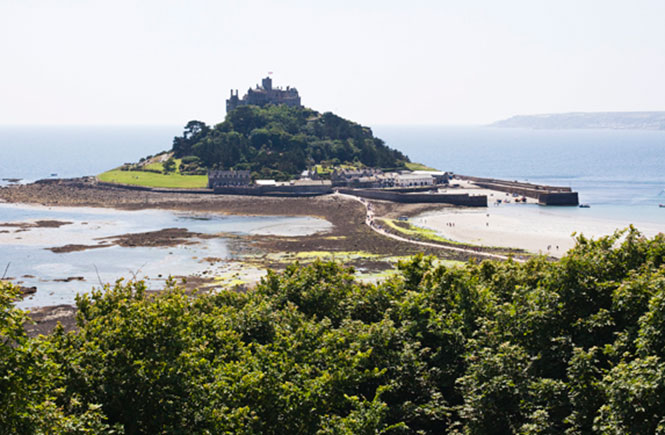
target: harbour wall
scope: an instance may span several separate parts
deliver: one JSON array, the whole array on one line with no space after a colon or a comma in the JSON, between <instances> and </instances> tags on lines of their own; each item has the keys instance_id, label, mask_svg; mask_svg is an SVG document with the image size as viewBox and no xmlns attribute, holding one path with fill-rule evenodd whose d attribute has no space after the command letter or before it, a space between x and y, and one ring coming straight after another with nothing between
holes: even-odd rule
<instances>
[{"instance_id":1,"label":"harbour wall","mask_svg":"<svg viewBox=\"0 0 665 435\"><path fill-rule=\"evenodd\" d=\"M337 190L341 193L371 199L384 200L402 203L438 203L465 206L474 207L487 207L487 198L485 195L471 196L467 194L442 194L408 193L392 192L384 190L364 189L349 189L341 188Z\"/></svg>"},{"instance_id":2,"label":"harbour wall","mask_svg":"<svg viewBox=\"0 0 665 435\"><path fill-rule=\"evenodd\" d=\"M421 192L436 191L440 188L445 188L449 186L442 184L438 184L436 185L425 186L403 187L395 187L383 188L384 190L392 192L408 193ZM351 186L346 186L349 188L354 188Z\"/></svg>"},{"instance_id":3,"label":"harbour wall","mask_svg":"<svg viewBox=\"0 0 665 435\"><path fill-rule=\"evenodd\" d=\"M333 193L333 188L329 185L306 185L302 186L296 185L288 185L286 186L264 186L242 187L216 187L213 192L216 194L246 195L255 196L286 196L295 197L324 195Z\"/></svg>"},{"instance_id":4,"label":"harbour wall","mask_svg":"<svg viewBox=\"0 0 665 435\"><path fill-rule=\"evenodd\" d=\"M477 177L461 175L455 175L460 179L470 181L477 186L485 188L524 196L536 199L542 205L577 206L579 203L578 193L572 191L571 187L564 187L544 185L540 185L529 183Z\"/></svg>"},{"instance_id":5,"label":"harbour wall","mask_svg":"<svg viewBox=\"0 0 665 435\"><path fill-rule=\"evenodd\" d=\"M213 194L282 197L310 197L331 194L335 191L328 185L292 186L294 185L282 186L226 187L218 187L214 189L189 189L161 188L111 183L90 180L76 179L50 179L37 181L44 184L65 184L74 186L89 187L91 184L103 188L163 193ZM423 188L407 188L386 190L382 189L364 189L340 188L336 190L342 193L366 198L404 203L436 203L475 207L487 207L487 199L486 195L450 194L424 193L408 193L413 191L420 192Z\"/></svg>"}]
</instances>

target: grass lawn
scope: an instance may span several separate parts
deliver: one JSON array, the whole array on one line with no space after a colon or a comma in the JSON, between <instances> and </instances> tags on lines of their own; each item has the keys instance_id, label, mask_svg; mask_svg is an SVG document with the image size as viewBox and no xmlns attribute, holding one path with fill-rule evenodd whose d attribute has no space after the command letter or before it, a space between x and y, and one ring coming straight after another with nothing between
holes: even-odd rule
<instances>
[{"instance_id":1,"label":"grass lawn","mask_svg":"<svg viewBox=\"0 0 665 435\"><path fill-rule=\"evenodd\" d=\"M163 162L154 162L152 163L146 164L144 167L145 169L161 171L164 169ZM175 168L179 168L183 159L175 158L174 157L175 164ZM175 171L179 173L179 170Z\"/></svg>"},{"instance_id":2,"label":"grass lawn","mask_svg":"<svg viewBox=\"0 0 665 435\"><path fill-rule=\"evenodd\" d=\"M429 171L438 171L437 169L429 167L420 163L412 162L410 162L405 164L405 165L409 170L414 171L418 170Z\"/></svg>"},{"instance_id":3,"label":"grass lawn","mask_svg":"<svg viewBox=\"0 0 665 435\"><path fill-rule=\"evenodd\" d=\"M378 219L387 226L405 235L418 240L425 241L440 242L455 245L466 245L461 243L446 239L438 235L435 231L415 226L407 222L398 222L392 219Z\"/></svg>"},{"instance_id":4,"label":"grass lawn","mask_svg":"<svg viewBox=\"0 0 665 435\"><path fill-rule=\"evenodd\" d=\"M334 169L343 170L353 170L360 169L362 166L356 166L349 164L342 164L334 166L325 166L318 164L313 167L317 173L321 175L332 173Z\"/></svg>"},{"instance_id":5,"label":"grass lawn","mask_svg":"<svg viewBox=\"0 0 665 435\"><path fill-rule=\"evenodd\" d=\"M149 172L137 171L125 171L114 169L98 175L98 179L103 182L153 187L174 188L203 188L207 187L208 179L207 175L183 175L176 173L172 173L167 175Z\"/></svg>"}]
</instances>

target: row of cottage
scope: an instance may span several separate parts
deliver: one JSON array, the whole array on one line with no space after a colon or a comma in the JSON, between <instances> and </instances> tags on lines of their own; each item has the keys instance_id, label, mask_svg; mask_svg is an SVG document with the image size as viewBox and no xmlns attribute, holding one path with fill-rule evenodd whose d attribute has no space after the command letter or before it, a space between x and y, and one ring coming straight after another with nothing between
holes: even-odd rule
<instances>
[{"instance_id":1,"label":"row of cottage","mask_svg":"<svg viewBox=\"0 0 665 435\"><path fill-rule=\"evenodd\" d=\"M271 180L256 180L254 185L258 186L273 185L290 185L294 186L313 185L328 185L332 187L384 188L394 188L425 187L448 183L449 173L434 171L418 171L384 172L380 170L371 168L364 169L345 169L335 170L331 173L330 180L321 180L317 171L305 171L299 180L281 183ZM252 185L250 170L210 170L209 175L209 188L228 187L248 187Z\"/></svg>"}]
</instances>

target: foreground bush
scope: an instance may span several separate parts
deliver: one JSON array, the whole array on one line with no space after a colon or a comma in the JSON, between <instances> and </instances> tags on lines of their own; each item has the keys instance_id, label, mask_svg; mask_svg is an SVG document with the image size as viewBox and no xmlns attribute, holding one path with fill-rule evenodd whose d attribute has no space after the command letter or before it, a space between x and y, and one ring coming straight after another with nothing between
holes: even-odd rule
<instances>
[{"instance_id":1,"label":"foreground bush","mask_svg":"<svg viewBox=\"0 0 665 435\"><path fill-rule=\"evenodd\" d=\"M124 433L479 433L665 433L665 238L644 239L632 227L627 233L594 241L579 238L576 247L557 263L537 258L524 263L488 261L450 268L433 265L433 258L420 256L400 264L395 276L376 285L357 283L350 270L332 262L292 267L279 274L271 273L249 294L226 291L213 295L188 296L171 283L159 296L147 296L143 282L122 283L77 298L79 332L65 334L60 328L47 338L27 339L22 331L23 313L11 308L12 287L3 284L0 317L0 427L12 432Z\"/></svg>"}]
</instances>

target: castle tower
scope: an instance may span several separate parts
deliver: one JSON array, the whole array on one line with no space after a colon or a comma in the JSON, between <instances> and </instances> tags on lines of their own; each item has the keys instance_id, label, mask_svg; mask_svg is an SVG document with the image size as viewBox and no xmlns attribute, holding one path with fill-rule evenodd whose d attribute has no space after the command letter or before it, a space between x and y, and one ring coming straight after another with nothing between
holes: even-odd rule
<instances>
[{"instance_id":1,"label":"castle tower","mask_svg":"<svg viewBox=\"0 0 665 435\"><path fill-rule=\"evenodd\" d=\"M268 91L272 90L272 80L269 76L263 79L262 80L262 88Z\"/></svg>"},{"instance_id":2,"label":"castle tower","mask_svg":"<svg viewBox=\"0 0 665 435\"><path fill-rule=\"evenodd\" d=\"M233 89L231 89L230 94L230 98L226 100L226 107L227 113L235 109L240 103L240 101L238 96L238 92L237 89L234 95Z\"/></svg>"}]
</instances>

